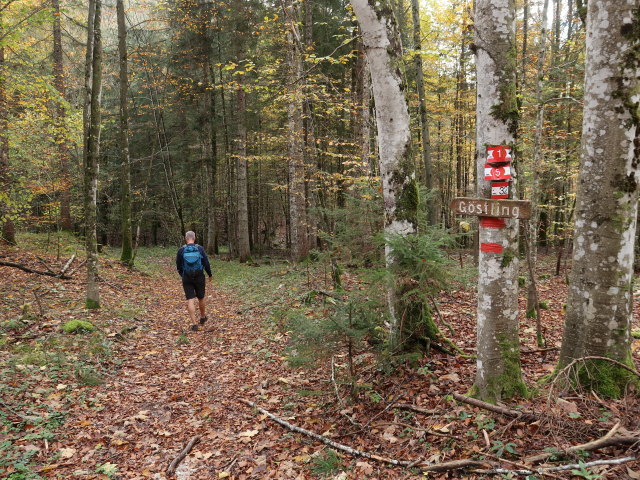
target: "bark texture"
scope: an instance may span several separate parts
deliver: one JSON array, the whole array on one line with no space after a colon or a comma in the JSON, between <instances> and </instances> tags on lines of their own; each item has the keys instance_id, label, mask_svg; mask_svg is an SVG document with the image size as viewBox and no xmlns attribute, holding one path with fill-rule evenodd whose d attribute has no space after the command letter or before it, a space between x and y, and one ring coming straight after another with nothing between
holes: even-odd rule
<instances>
[{"instance_id":1,"label":"bark texture","mask_svg":"<svg viewBox=\"0 0 640 480\"><path fill-rule=\"evenodd\" d=\"M544 0L542 14L542 26L541 26L535 90L536 94L536 116L533 160L531 166L531 217L528 223L529 232L528 237L528 252L531 264L531 277L528 285L528 289L526 313L528 318L535 318L539 323L538 312L538 294L535 279L537 263L538 232L540 217L540 212L538 205L540 198L539 192L540 186L540 171L543 158L542 150L543 144L543 134L545 110L545 105L543 97L543 86L545 63L547 48L547 20L549 0ZM538 327L537 336L538 346L543 347L542 333Z\"/></svg>"},{"instance_id":2,"label":"bark texture","mask_svg":"<svg viewBox=\"0 0 640 480\"><path fill-rule=\"evenodd\" d=\"M411 0L413 25L413 37L414 59L416 74L416 89L418 94L419 106L419 115L420 133L422 148L422 160L424 171L424 185L428 190L432 190L432 172L431 149L430 136L425 95L422 55L421 28L420 19L419 0ZM431 204L429 211L429 219L431 224L435 224L435 210Z\"/></svg>"},{"instance_id":3,"label":"bark texture","mask_svg":"<svg viewBox=\"0 0 640 480\"><path fill-rule=\"evenodd\" d=\"M90 71L85 76L87 92L85 110L87 121L85 132L84 197L85 232L87 257L87 280L86 303L87 308L100 308L100 299L98 281L97 230L97 188L101 118L100 106L102 75L101 15L101 0L90 1L89 14L88 52L86 68Z\"/></svg>"},{"instance_id":4,"label":"bark texture","mask_svg":"<svg viewBox=\"0 0 640 480\"><path fill-rule=\"evenodd\" d=\"M366 0L350 0L362 32L367 61L371 77L377 124L378 136L380 174L382 178L385 234L390 235L407 235L416 233L416 218L418 202L418 194L415 179L415 167L410 154L410 135L408 107L404 94L404 86L400 69L402 50L391 7L384 1L373 3ZM388 298L391 323L391 345L395 348L401 341L401 331L400 318L404 318L405 306L400 304L400 292L395 288L388 288ZM386 256L388 265L393 262L393 253L387 245Z\"/></svg>"},{"instance_id":5,"label":"bark texture","mask_svg":"<svg viewBox=\"0 0 640 480\"><path fill-rule=\"evenodd\" d=\"M638 164L640 152L640 138L638 134L640 91L640 0L602 0L588 3L584 113L581 163L575 215L573 262L563 342L560 355L560 366L566 366L572 359L593 355L604 356L630 365L630 325L633 298L632 283L638 195ZM579 382L609 396L619 396L629 377L615 366L600 364L597 369L585 365Z\"/></svg>"},{"instance_id":6,"label":"bark texture","mask_svg":"<svg viewBox=\"0 0 640 480\"><path fill-rule=\"evenodd\" d=\"M297 262L305 258L308 253L308 246L306 212L304 149L303 102L303 92L299 85L303 74L302 54L301 49L302 43L296 21L298 16L293 6L292 2L288 1L286 7L288 26L287 38L288 42L289 83L290 87L288 102L289 146L289 202L291 234L291 256L293 261Z\"/></svg>"},{"instance_id":7,"label":"bark texture","mask_svg":"<svg viewBox=\"0 0 640 480\"><path fill-rule=\"evenodd\" d=\"M6 78L5 47L0 45L0 187L2 191L0 194L0 221L2 228L1 240L10 244L16 244L15 233L15 228L10 216L12 212L9 199L11 182L10 177L8 125L8 105L6 91ZM0 33L2 33L2 23L0 17Z\"/></svg>"},{"instance_id":8,"label":"bark texture","mask_svg":"<svg viewBox=\"0 0 640 480\"><path fill-rule=\"evenodd\" d=\"M480 248L479 259L477 326L477 369L475 385L476 394L482 400L493 402L525 392L525 387L521 375L518 330L518 251L517 244L518 220L506 218L504 228L494 228L481 221L479 232L479 244L497 244L502 247L502 253L494 253ZM478 197L490 198L490 182L484 180L483 173L487 146L498 145L514 146L518 115L516 95L515 9L514 0L476 0L475 23L476 38L473 48L476 55L477 77L477 173ZM511 185L512 195L515 199L515 177Z\"/></svg>"},{"instance_id":9,"label":"bark texture","mask_svg":"<svg viewBox=\"0 0 640 480\"><path fill-rule=\"evenodd\" d=\"M237 123L236 142L236 169L237 191L237 241L238 255L240 262L246 262L250 256L249 228L247 170L248 172L247 157L245 114L246 106L246 94L241 84L236 91L236 119Z\"/></svg>"},{"instance_id":10,"label":"bark texture","mask_svg":"<svg viewBox=\"0 0 640 480\"><path fill-rule=\"evenodd\" d=\"M118 47L119 57L119 81L120 85L119 134L121 170L121 213L122 245L121 260L128 264L132 262L133 256L132 233L131 171L129 148L128 101L128 67L127 44L127 33L123 0L117 0Z\"/></svg>"},{"instance_id":11,"label":"bark texture","mask_svg":"<svg viewBox=\"0 0 640 480\"><path fill-rule=\"evenodd\" d=\"M66 89L64 73L61 20L60 4L59 0L52 0L53 24L53 84L57 91L60 97L57 102L55 110L56 134L56 144L58 149L61 187L60 192L60 227L64 230L71 231L73 227L71 217L71 181L69 167L69 147L67 141L66 113L64 104L65 100Z\"/></svg>"}]
</instances>

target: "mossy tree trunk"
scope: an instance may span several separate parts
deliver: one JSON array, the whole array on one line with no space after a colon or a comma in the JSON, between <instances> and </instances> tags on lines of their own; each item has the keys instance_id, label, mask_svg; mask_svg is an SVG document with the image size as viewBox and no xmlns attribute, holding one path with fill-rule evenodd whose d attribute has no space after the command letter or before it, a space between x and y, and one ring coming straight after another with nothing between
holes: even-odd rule
<instances>
[{"instance_id":1,"label":"mossy tree trunk","mask_svg":"<svg viewBox=\"0 0 640 480\"><path fill-rule=\"evenodd\" d=\"M640 69L640 0L601 0L588 2L586 53L585 93L581 163L575 217L573 263L562 347L560 353L559 368L583 356L603 356L631 365L630 340L633 294L632 284L638 196L638 163L640 159L639 113ZM630 375L615 365L585 365L579 381L586 387L614 397L621 395Z\"/></svg>"},{"instance_id":2,"label":"mossy tree trunk","mask_svg":"<svg viewBox=\"0 0 640 480\"><path fill-rule=\"evenodd\" d=\"M481 218L479 230L477 337L477 370L474 390L478 397L486 401L493 402L527 392L521 374L518 328L518 221L512 218L493 223ZM475 44L473 48L476 56L477 76L477 190L479 198L490 198L491 183L484 180L484 166L487 155L486 146L504 145L514 147L518 116L516 93L515 10L514 0L477 0L475 15ZM511 194L515 199L515 177L511 185Z\"/></svg>"},{"instance_id":3,"label":"mossy tree trunk","mask_svg":"<svg viewBox=\"0 0 640 480\"><path fill-rule=\"evenodd\" d=\"M390 235L408 235L415 234L417 229L417 220L418 194L415 179L415 168L410 149L410 132L408 108L404 93L404 85L401 72L402 47L390 5L385 1L380 1L373 4L367 0L350 0L362 32L367 62L371 76L378 132L379 162L383 190L385 234ZM391 324L390 340L392 348L398 348L403 342L401 320L406 326L413 321L405 315L415 310L403 304L401 278L396 285L388 287L387 295ZM393 253L388 244L385 250L387 265L393 264Z\"/></svg>"},{"instance_id":4,"label":"mossy tree trunk","mask_svg":"<svg viewBox=\"0 0 640 480\"><path fill-rule=\"evenodd\" d=\"M89 11L86 72L85 77L86 101L85 108L86 121L85 125L84 182L84 205L86 248L87 254L87 280L86 303L87 308L100 308L100 300L98 278L97 234L97 189L101 117L100 107L102 75L101 16L101 0L95 0L90 3Z\"/></svg>"},{"instance_id":5,"label":"mossy tree trunk","mask_svg":"<svg viewBox=\"0 0 640 480\"><path fill-rule=\"evenodd\" d=\"M132 231L131 173L129 146L128 101L128 90L129 86L128 79L127 34L123 0L117 0L118 49L119 55L119 82L120 86L119 133L119 144L121 167L121 214L122 242L121 261L131 265L133 258Z\"/></svg>"}]
</instances>

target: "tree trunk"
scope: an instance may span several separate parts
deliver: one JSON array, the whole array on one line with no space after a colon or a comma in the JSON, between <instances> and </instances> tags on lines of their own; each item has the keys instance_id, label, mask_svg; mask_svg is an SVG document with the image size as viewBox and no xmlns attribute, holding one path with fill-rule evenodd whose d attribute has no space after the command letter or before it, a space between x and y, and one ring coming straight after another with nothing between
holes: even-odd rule
<instances>
[{"instance_id":1,"label":"tree trunk","mask_svg":"<svg viewBox=\"0 0 640 480\"><path fill-rule=\"evenodd\" d=\"M404 96L404 86L399 70L402 54L402 48L392 15L392 10L386 2L379 2L374 6L367 0L350 0L362 32L368 66L371 74L378 133L380 174L382 179L385 220L385 235L408 235L416 233L418 192L415 180L414 164L410 151L411 143L407 102ZM404 316L406 308L401 303L401 295L397 288L389 286L387 295L391 326L390 339L392 348L398 347L402 342L400 319ZM393 253L388 244L385 249L387 265L393 264ZM411 319L404 319L405 323Z\"/></svg>"},{"instance_id":2,"label":"tree trunk","mask_svg":"<svg viewBox=\"0 0 640 480\"><path fill-rule=\"evenodd\" d=\"M89 105L85 105L85 112L88 116L85 145L84 186L84 206L87 259L87 280L86 307L91 309L100 307L100 300L98 283L97 230L97 188L101 118L100 105L102 73L101 22L101 0L90 0L89 12L87 50L91 55L87 54L87 60L85 77L87 90L85 100Z\"/></svg>"},{"instance_id":3,"label":"tree trunk","mask_svg":"<svg viewBox=\"0 0 640 480\"><path fill-rule=\"evenodd\" d=\"M531 176L530 195L531 207L531 217L528 223L528 243L527 247L531 265L530 274L535 277L537 265L538 237L540 210L538 206L540 199L539 193L540 187L540 172L543 161L542 146L545 109L543 94L543 85L546 55L547 51L547 19L549 0L544 0L542 14L539 50L538 55L535 98L536 102L536 116L533 159L530 168ZM527 318L536 318L539 323L538 313L538 296L535 278L530 278L528 289L526 313ZM543 347L542 333L538 327L537 340L539 346Z\"/></svg>"},{"instance_id":4,"label":"tree trunk","mask_svg":"<svg viewBox=\"0 0 640 480\"><path fill-rule=\"evenodd\" d=\"M0 45L0 186L6 198L2 198L0 214L0 221L2 225L2 240L7 243L12 244L16 244L15 231L15 227L10 216L12 212L9 198L11 185L10 176L9 153L8 122L8 105L6 91L6 77L7 71L5 61L5 47ZM2 24L0 21L0 33L2 33Z\"/></svg>"},{"instance_id":5,"label":"tree trunk","mask_svg":"<svg viewBox=\"0 0 640 480\"><path fill-rule=\"evenodd\" d=\"M53 84L57 91L60 97L56 104L55 115L56 127L57 125L55 142L58 149L61 186L60 195L60 228L70 232L73 228L71 217L71 181L69 169L69 147L67 141L66 112L64 105L65 95L65 83L63 61L62 39L61 30L61 19L60 4L59 0L52 0L53 22Z\"/></svg>"},{"instance_id":6,"label":"tree trunk","mask_svg":"<svg viewBox=\"0 0 640 480\"><path fill-rule=\"evenodd\" d=\"M514 219L499 219L495 221L481 217L479 231L479 260L477 327L477 369L475 385L476 395L483 400L493 402L527 391L521 375L518 330L518 246L518 221ZM477 72L477 174L478 196L482 198L490 198L491 184L484 180L484 166L487 156L487 146L504 145L513 148L517 129L518 113L516 94L515 18L514 0L477 0L475 16L475 49ZM511 194L515 199L515 177L511 185Z\"/></svg>"},{"instance_id":7,"label":"tree trunk","mask_svg":"<svg viewBox=\"0 0 640 480\"><path fill-rule=\"evenodd\" d=\"M299 86L303 71L301 45L301 40L297 24L298 16L290 0L285 7L288 25L287 37L288 45L289 80L290 87L288 101L289 149L289 203L291 231L291 258L294 263L303 260L308 254L308 248L305 196L304 140L303 115L303 93Z\"/></svg>"},{"instance_id":8,"label":"tree trunk","mask_svg":"<svg viewBox=\"0 0 640 480\"><path fill-rule=\"evenodd\" d=\"M419 119L422 149L422 160L424 171L424 185L429 191L433 188L431 152L430 136L425 95L422 55L421 29L419 5L419 0L411 0L412 5L414 61L416 70L416 87L418 95L419 105ZM435 209L432 201L429 210L429 223L435 224Z\"/></svg>"},{"instance_id":9,"label":"tree trunk","mask_svg":"<svg viewBox=\"0 0 640 480\"><path fill-rule=\"evenodd\" d=\"M119 57L120 108L119 115L120 126L119 133L121 172L121 211L122 245L121 260L130 265L133 258L132 235L131 179L129 147L128 104L128 80L127 35L123 0L117 0L118 47Z\"/></svg>"},{"instance_id":10,"label":"tree trunk","mask_svg":"<svg viewBox=\"0 0 640 480\"><path fill-rule=\"evenodd\" d=\"M216 224L216 188L218 164L218 154L217 133L215 124L217 120L215 88L215 80L213 70L213 58L210 58L210 64L207 69L207 80L209 87L206 96L207 118L207 139L205 139L207 146L208 153L207 164L207 239L206 249L208 254L218 254L218 234Z\"/></svg>"},{"instance_id":11,"label":"tree trunk","mask_svg":"<svg viewBox=\"0 0 640 480\"><path fill-rule=\"evenodd\" d=\"M638 163L640 159L639 104L637 92L640 87L640 57L637 51L640 45L639 0L602 0L588 2L584 113L581 162L575 219L573 262L563 340L558 367L564 367L574 359L586 356L605 356L633 367L630 349L630 325L632 316L634 245L637 217L638 185ZM621 396L630 375L616 365L592 361L580 368L579 383L611 397Z\"/></svg>"},{"instance_id":12,"label":"tree trunk","mask_svg":"<svg viewBox=\"0 0 640 480\"><path fill-rule=\"evenodd\" d=\"M236 167L237 189L237 209L236 220L238 257L240 262L246 262L250 256L249 231L248 206L247 164L246 129L245 120L246 112L246 94L242 85L238 85L236 92L236 120L237 124L236 145Z\"/></svg>"}]
</instances>

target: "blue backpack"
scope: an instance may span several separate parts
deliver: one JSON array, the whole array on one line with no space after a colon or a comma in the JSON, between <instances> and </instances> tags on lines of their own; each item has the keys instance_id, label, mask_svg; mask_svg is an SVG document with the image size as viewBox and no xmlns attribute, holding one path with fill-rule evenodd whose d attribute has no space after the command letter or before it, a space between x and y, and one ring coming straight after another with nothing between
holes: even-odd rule
<instances>
[{"instance_id":1,"label":"blue backpack","mask_svg":"<svg viewBox=\"0 0 640 480\"><path fill-rule=\"evenodd\" d=\"M202 272L203 268L202 261L202 256L198 248L195 244L189 244L184 247L183 256L183 275L193 276L199 272Z\"/></svg>"}]
</instances>

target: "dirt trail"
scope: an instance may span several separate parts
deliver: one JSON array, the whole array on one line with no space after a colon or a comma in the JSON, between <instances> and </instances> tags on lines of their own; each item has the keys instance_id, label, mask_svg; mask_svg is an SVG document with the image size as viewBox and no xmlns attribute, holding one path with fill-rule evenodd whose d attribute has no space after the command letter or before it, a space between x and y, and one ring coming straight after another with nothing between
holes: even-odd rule
<instances>
[{"instance_id":1,"label":"dirt trail","mask_svg":"<svg viewBox=\"0 0 640 480\"><path fill-rule=\"evenodd\" d=\"M265 453L264 449L275 444L262 436L262 429L270 429L269 437L274 440L285 432L261 422L239 399L246 398L255 399L256 389L266 385L270 377L278 378L273 362L268 361L269 355L256 354L264 343L260 319L238 315L240 307L236 299L225 297L214 284L207 283L208 321L198 332L187 331L188 343L179 343L178 338L189 327L181 286L168 260L164 261L167 274L150 282L146 289L149 295L148 312L136 331L117 347L115 356L122 360L122 367L103 385L89 392L100 401L93 408L75 412L75 423L69 433L69 446L79 451L74 459L82 458L82 463L68 464L69 471L91 476L99 465L115 464L120 478L166 478L165 469L194 435L201 436L201 441L178 467L176 478L183 479L225 478L223 471L236 478L295 478L292 462L278 473L267 465L273 452ZM286 451L286 457L293 457L296 453Z\"/></svg>"}]
</instances>

